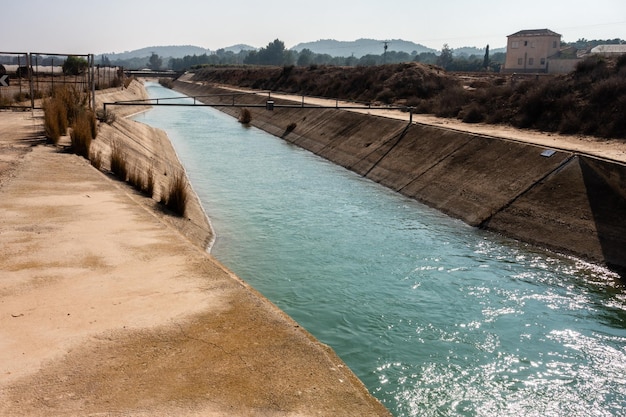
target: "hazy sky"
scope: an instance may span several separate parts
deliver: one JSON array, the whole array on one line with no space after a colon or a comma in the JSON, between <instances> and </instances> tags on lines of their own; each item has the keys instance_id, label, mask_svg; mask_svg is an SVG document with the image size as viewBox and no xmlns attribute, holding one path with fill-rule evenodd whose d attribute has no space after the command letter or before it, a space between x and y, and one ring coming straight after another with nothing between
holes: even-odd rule
<instances>
[{"instance_id":1,"label":"hazy sky","mask_svg":"<svg viewBox=\"0 0 626 417\"><path fill-rule=\"evenodd\" d=\"M563 35L563 40L626 38L626 0L599 0L584 2L573 0L527 0L520 2L501 0L347 0L228 0L212 1L172 0L168 1L126 0L76 1L72 0L4 0L0 14L0 52L94 53L122 52L150 46L173 45L195 45L213 50L241 43L263 48L275 39L281 39L289 49L299 43L327 39L350 41L361 38L409 40L439 50L445 42L452 48L471 46L498 48L506 45L506 36L523 29L548 28Z\"/></svg>"}]
</instances>

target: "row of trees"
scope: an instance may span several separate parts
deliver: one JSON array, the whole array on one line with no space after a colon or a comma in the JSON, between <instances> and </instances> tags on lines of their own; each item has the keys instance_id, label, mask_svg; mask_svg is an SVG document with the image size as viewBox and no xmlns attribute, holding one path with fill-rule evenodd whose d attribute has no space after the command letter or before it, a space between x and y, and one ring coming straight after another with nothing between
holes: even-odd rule
<instances>
[{"instance_id":1,"label":"row of trees","mask_svg":"<svg viewBox=\"0 0 626 417\"><path fill-rule=\"evenodd\" d=\"M326 54L318 54L308 49L299 51L287 50L283 42L277 39L257 51L241 51L237 54L231 51L219 50L214 54L193 55L182 58L170 59L169 66L172 70L181 71L205 65L246 65L298 66L321 65L348 66L373 66L377 65L403 63L415 61L421 63L438 65L449 71L479 71L484 70L497 71L504 62L505 53L498 53L490 56L488 45L485 56L455 56L453 50L446 44L439 55L431 52L417 54L417 52L410 54L405 52L389 51L380 55L369 54L358 58L353 56L345 57L336 57Z\"/></svg>"}]
</instances>

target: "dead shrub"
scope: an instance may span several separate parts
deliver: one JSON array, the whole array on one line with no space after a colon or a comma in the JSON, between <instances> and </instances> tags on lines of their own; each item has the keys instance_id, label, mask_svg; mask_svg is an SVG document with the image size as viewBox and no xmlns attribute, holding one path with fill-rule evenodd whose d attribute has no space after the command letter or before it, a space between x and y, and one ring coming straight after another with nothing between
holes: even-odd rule
<instances>
[{"instance_id":1,"label":"dead shrub","mask_svg":"<svg viewBox=\"0 0 626 417\"><path fill-rule=\"evenodd\" d=\"M437 96L434 100L434 112L437 117L457 117L460 111L467 101L466 91L461 86L453 86L446 89Z\"/></svg>"},{"instance_id":2,"label":"dead shrub","mask_svg":"<svg viewBox=\"0 0 626 417\"><path fill-rule=\"evenodd\" d=\"M248 124L252 121L252 116L250 110L245 107L241 109L238 121L243 124Z\"/></svg>"},{"instance_id":3,"label":"dead shrub","mask_svg":"<svg viewBox=\"0 0 626 417\"><path fill-rule=\"evenodd\" d=\"M474 102L465 107L461 113L460 116L463 122L468 123L479 123L484 121L486 117L485 115L486 113L485 108L478 103Z\"/></svg>"},{"instance_id":4,"label":"dead shrub","mask_svg":"<svg viewBox=\"0 0 626 417\"><path fill-rule=\"evenodd\" d=\"M71 85L64 85L59 87L55 87L51 94L54 99L60 100L61 104L65 107L67 114L67 121L70 126L87 105L88 101L88 95L76 87Z\"/></svg>"},{"instance_id":5,"label":"dead shrub","mask_svg":"<svg viewBox=\"0 0 626 417\"><path fill-rule=\"evenodd\" d=\"M87 160L89 157L89 152L92 140L94 137L93 133L92 120L96 120L92 111L85 110L76 115L73 123L70 135L72 151L76 154L85 157Z\"/></svg>"},{"instance_id":6,"label":"dead shrub","mask_svg":"<svg viewBox=\"0 0 626 417\"><path fill-rule=\"evenodd\" d=\"M128 177L128 168L126 158L123 152L122 147L118 142L115 141L111 143L110 169L112 173L118 177L121 181L126 181Z\"/></svg>"},{"instance_id":7,"label":"dead shrub","mask_svg":"<svg viewBox=\"0 0 626 417\"><path fill-rule=\"evenodd\" d=\"M110 125L114 123L116 120L116 115L112 111L103 109L98 109L96 112L96 116L99 121Z\"/></svg>"},{"instance_id":8,"label":"dead shrub","mask_svg":"<svg viewBox=\"0 0 626 417\"><path fill-rule=\"evenodd\" d=\"M154 192L154 171L152 167L150 167L146 173L146 176L144 184L141 190L143 192L147 195L151 197L153 196Z\"/></svg>"},{"instance_id":9,"label":"dead shrub","mask_svg":"<svg viewBox=\"0 0 626 417\"><path fill-rule=\"evenodd\" d=\"M53 97L48 99L44 100L43 104L44 114L44 128L46 137L53 143L57 144L61 136L65 135L68 127L67 111L62 101Z\"/></svg>"},{"instance_id":10,"label":"dead shrub","mask_svg":"<svg viewBox=\"0 0 626 417\"><path fill-rule=\"evenodd\" d=\"M100 151L96 151L91 154L90 158L90 162L92 166L99 170L101 170L103 165L103 161L102 154Z\"/></svg>"},{"instance_id":11,"label":"dead shrub","mask_svg":"<svg viewBox=\"0 0 626 417\"><path fill-rule=\"evenodd\" d=\"M174 175L170 182L167 190L163 196L163 204L171 211L177 215L182 217L185 213L188 196L185 176L181 173L179 173Z\"/></svg>"}]
</instances>

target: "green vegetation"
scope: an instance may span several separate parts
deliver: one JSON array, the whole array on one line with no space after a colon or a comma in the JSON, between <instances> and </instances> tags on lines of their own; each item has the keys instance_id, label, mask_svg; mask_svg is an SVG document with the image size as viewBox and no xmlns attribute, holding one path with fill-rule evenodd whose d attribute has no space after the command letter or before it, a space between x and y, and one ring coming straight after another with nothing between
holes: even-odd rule
<instances>
[{"instance_id":1,"label":"green vegetation","mask_svg":"<svg viewBox=\"0 0 626 417\"><path fill-rule=\"evenodd\" d=\"M69 56L65 61L62 66L63 73L66 75L72 75L74 76L82 74L86 71L89 66L87 60L81 57L73 56Z\"/></svg>"},{"instance_id":2,"label":"green vegetation","mask_svg":"<svg viewBox=\"0 0 626 417\"><path fill-rule=\"evenodd\" d=\"M161 69L162 65L162 58L160 58L158 54L152 53L149 59L149 63L148 64L149 68L155 71L157 71Z\"/></svg>"},{"instance_id":3,"label":"green vegetation","mask_svg":"<svg viewBox=\"0 0 626 417\"><path fill-rule=\"evenodd\" d=\"M455 54L453 50L445 44L440 54L432 52L413 53L401 52L390 50L384 53L381 46L381 54L367 54L358 58L351 56L332 56L328 54L317 54L306 48L299 51L285 49L284 43L277 38L265 47L258 50L243 50L237 54L221 49L212 54L193 55L169 60L169 67L176 71L182 71L200 68L204 66L227 65L258 65L307 67L312 65L353 66L372 66L413 62L419 62L427 64L437 64L450 71L482 71L486 69L497 72L505 59L505 53L487 54L488 65L485 65L485 56L469 55L463 53Z\"/></svg>"}]
</instances>

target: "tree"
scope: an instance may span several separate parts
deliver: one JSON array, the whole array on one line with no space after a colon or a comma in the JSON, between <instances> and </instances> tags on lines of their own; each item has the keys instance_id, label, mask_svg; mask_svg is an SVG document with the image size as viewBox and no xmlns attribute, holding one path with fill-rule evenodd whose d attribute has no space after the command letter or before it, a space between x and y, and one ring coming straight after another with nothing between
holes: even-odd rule
<instances>
[{"instance_id":1,"label":"tree","mask_svg":"<svg viewBox=\"0 0 626 417\"><path fill-rule=\"evenodd\" d=\"M307 66L311 65L314 53L309 49L305 48L301 51L300 51L297 63L298 66Z\"/></svg>"},{"instance_id":2,"label":"tree","mask_svg":"<svg viewBox=\"0 0 626 417\"><path fill-rule=\"evenodd\" d=\"M266 48L262 48L258 52L258 60L260 65L274 65L279 66L284 64L285 60L285 46L283 42L277 39L272 42L268 44Z\"/></svg>"},{"instance_id":3,"label":"tree","mask_svg":"<svg viewBox=\"0 0 626 417\"><path fill-rule=\"evenodd\" d=\"M433 52L423 52L415 56L413 60L416 62L420 62L426 64L436 64L438 59L437 55Z\"/></svg>"},{"instance_id":4,"label":"tree","mask_svg":"<svg viewBox=\"0 0 626 417\"><path fill-rule=\"evenodd\" d=\"M81 57L73 56L68 56L68 57L62 66L62 70L65 75L78 75L84 73L87 68L88 68L88 64L87 60Z\"/></svg>"},{"instance_id":5,"label":"tree","mask_svg":"<svg viewBox=\"0 0 626 417\"><path fill-rule=\"evenodd\" d=\"M489 46L487 43L486 50L483 61L483 68L488 70L490 61L489 58Z\"/></svg>"},{"instance_id":6,"label":"tree","mask_svg":"<svg viewBox=\"0 0 626 417\"><path fill-rule=\"evenodd\" d=\"M152 53L149 60L149 65L148 63L149 68L155 71L157 71L161 69L162 63L162 58L158 55L154 53Z\"/></svg>"},{"instance_id":7,"label":"tree","mask_svg":"<svg viewBox=\"0 0 626 417\"><path fill-rule=\"evenodd\" d=\"M453 61L453 49L452 49L447 45L449 44L444 44L441 53L438 58L437 61L437 65L438 65L447 70L450 66Z\"/></svg>"}]
</instances>

